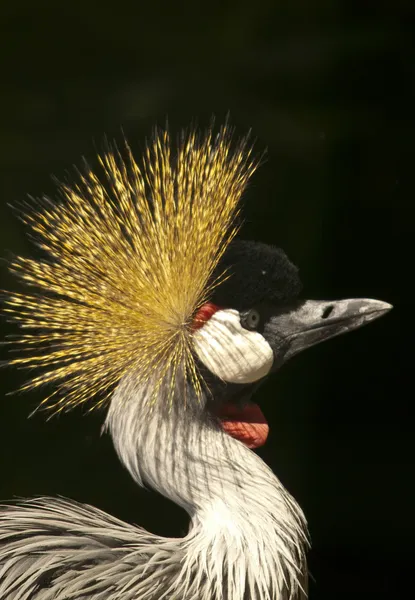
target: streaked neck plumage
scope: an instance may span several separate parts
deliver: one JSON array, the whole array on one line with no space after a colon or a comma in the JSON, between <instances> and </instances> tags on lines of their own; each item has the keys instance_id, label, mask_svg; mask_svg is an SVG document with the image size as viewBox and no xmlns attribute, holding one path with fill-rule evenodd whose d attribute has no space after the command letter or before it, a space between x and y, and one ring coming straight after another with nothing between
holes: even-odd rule
<instances>
[{"instance_id":1,"label":"streaked neck plumage","mask_svg":"<svg viewBox=\"0 0 415 600\"><path fill-rule=\"evenodd\" d=\"M278 600L302 597L302 589L306 582L305 568L306 525L302 511L272 472L256 454L221 430L203 407L204 397L200 403L200 409L175 397L168 407L160 390L160 401L152 399L146 388L138 388L132 377L123 379L113 397L107 419L107 424L120 458L138 484L147 484L185 509L190 515L191 523L188 535L180 543L182 552L177 558L177 576L171 591L173 597L213 600Z\"/></svg>"}]
</instances>

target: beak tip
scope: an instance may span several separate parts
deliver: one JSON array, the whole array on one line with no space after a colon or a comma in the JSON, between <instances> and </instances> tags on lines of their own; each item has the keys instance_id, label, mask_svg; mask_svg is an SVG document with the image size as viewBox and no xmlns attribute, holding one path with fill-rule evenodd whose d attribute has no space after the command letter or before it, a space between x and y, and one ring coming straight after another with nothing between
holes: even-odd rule
<instances>
[{"instance_id":1,"label":"beak tip","mask_svg":"<svg viewBox=\"0 0 415 600\"><path fill-rule=\"evenodd\" d=\"M356 328L367 323L369 323L380 318L389 312L393 307L391 304L383 301L372 299L365 299L361 301L360 309L359 307L358 312L361 318L360 325L357 325L359 321L356 321Z\"/></svg>"},{"instance_id":2,"label":"beak tip","mask_svg":"<svg viewBox=\"0 0 415 600\"><path fill-rule=\"evenodd\" d=\"M389 303L383 301L377 300L372 300L370 306L372 312L383 314L389 312L393 307L393 305Z\"/></svg>"}]
</instances>

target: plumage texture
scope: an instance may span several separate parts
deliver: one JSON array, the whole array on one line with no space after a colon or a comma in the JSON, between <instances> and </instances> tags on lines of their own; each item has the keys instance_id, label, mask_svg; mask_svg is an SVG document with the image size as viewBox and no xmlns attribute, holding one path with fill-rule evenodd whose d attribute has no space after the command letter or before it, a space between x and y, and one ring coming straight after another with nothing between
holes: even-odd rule
<instances>
[{"instance_id":1,"label":"plumage texture","mask_svg":"<svg viewBox=\"0 0 415 600\"><path fill-rule=\"evenodd\" d=\"M215 420L200 405L198 413L190 409L184 409L175 401L170 412L159 402L151 409L145 398L152 388L151 381L147 383L148 389L137 386L132 375L121 382L111 403L107 419L107 424L120 459L137 482L149 485L181 506L189 513L191 520L190 532L182 542L185 553L178 577L172 580L172 596L189 600L284 600L301 598L306 579L305 549L307 545L306 523L301 509L264 462L243 444L226 434ZM182 386L178 380L176 393L182 394ZM191 595L187 588L190 583L193 587ZM137 418L144 413L145 419Z\"/></svg>"},{"instance_id":2,"label":"plumage texture","mask_svg":"<svg viewBox=\"0 0 415 600\"><path fill-rule=\"evenodd\" d=\"M36 290L32 293L13 293L6 302L5 310L23 329L18 341L21 354L10 363L28 367L41 367L42 373L34 377L24 388L53 383L54 392L44 401L56 409L67 408L94 398L95 403L104 403L124 374L133 370L144 383L156 371L161 379L155 383L154 396L168 373L173 387L177 369L182 369L199 394L201 386L192 350L192 320L196 311L208 298L217 281L211 279L220 258L236 231L235 221L240 197L256 166L246 139L234 141L228 127L224 125L216 135L211 129L201 136L192 130L173 148L167 132L156 133L154 140L147 148L141 166L136 162L127 145L125 161L117 150L110 150L99 159L103 171L100 176L86 168L76 185L62 185L60 202L56 203L44 198L22 218L30 227L37 243L45 253L45 259L16 258L10 268L27 284Z\"/></svg>"},{"instance_id":3,"label":"plumage texture","mask_svg":"<svg viewBox=\"0 0 415 600\"><path fill-rule=\"evenodd\" d=\"M199 414L174 402L170 410L163 402L148 403L148 394L152 394L152 381L142 388L132 374L121 382L111 402L107 424L120 458L138 484L148 484L187 510L191 519L189 533L183 538L168 539L120 521L94 508L58 499L41 499L13 507L0 514L0 597L5 600L296 600L305 598L307 579L305 557L306 527L302 511L263 461L241 443L227 435L201 408ZM176 381L176 391L181 394L183 384Z\"/></svg>"}]
</instances>

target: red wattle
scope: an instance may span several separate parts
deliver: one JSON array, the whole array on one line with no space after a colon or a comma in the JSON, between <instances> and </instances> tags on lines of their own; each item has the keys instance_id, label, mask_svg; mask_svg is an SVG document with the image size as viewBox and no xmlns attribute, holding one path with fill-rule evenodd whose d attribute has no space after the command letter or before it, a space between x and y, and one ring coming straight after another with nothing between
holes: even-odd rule
<instances>
[{"instance_id":1,"label":"red wattle","mask_svg":"<svg viewBox=\"0 0 415 600\"><path fill-rule=\"evenodd\" d=\"M226 433L242 442L249 448L257 448L265 444L269 433L269 426L259 406L254 403L250 403L241 408L235 405L229 404L223 406L218 415L220 417L222 426Z\"/></svg>"}]
</instances>

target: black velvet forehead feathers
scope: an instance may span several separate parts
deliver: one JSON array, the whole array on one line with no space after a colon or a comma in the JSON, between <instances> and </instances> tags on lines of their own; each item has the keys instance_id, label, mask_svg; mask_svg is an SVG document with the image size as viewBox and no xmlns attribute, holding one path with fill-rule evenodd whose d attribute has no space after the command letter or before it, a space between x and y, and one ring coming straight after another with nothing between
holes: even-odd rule
<instances>
[{"instance_id":1,"label":"black velvet forehead feathers","mask_svg":"<svg viewBox=\"0 0 415 600\"><path fill-rule=\"evenodd\" d=\"M265 300L277 304L285 304L295 299L301 291L302 287L299 277L297 268L291 263L283 250L260 242L241 240L234 240L231 244L222 258L215 275L226 269L230 277L215 289L212 301L219 306L243 310L247 310Z\"/></svg>"}]
</instances>

